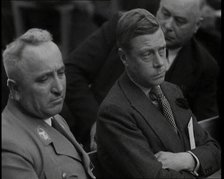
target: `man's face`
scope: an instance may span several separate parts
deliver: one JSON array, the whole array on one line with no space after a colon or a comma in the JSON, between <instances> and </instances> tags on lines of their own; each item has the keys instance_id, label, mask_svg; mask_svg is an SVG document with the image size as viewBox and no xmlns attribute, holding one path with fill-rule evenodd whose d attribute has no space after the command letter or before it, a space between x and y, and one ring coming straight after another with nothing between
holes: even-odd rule
<instances>
[{"instance_id":1,"label":"man's face","mask_svg":"<svg viewBox=\"0 0 224 179\"><path fill-rule=\"evenodd\" d=\"M167 61L166 60L166 54L165 45L166 45L163 33L161 29L158 29L154 34L150 34L138 36L134 38L130 41L130 46L131 48L129 52L125 53L125 57L126 61L124 64L128 73L134 81L143 86L147 88L149 88L155 85L161 84L164 80L164 78L166 70Z\"/></svg>"},{"instance_id":2,"label":"man's face","mask_svg":"<svg viewBox=\"0 0 224 179\"><path fill-rule=\"evenodd\" d=\"M26 46L22 54L23 61L19 64L20 70L20 81L17 83L18 85L19 102L24 110L30 114L42 119L45 119L49 117L59 113L62 109L63 103L65 96L66 84L66 80L64 72L64 66L61 54L59 50L55 44L51 42L47 42L39 46Z\"/></svg>"},{"instance_id":3,"label":"man's face","mask_svg":"<svg viewBox=\"0 0 224 179\"><path fill-rule=\"evenodd\" d=\"M199 17L199 9L198 0L161 0L160 6L158 11L157 14L157 18L163 29L166 41L167 48L177 48L182 46L186 43L185 42L189 40L197 30L199 27L200 22Z\"/></svg>"}]
</instances>

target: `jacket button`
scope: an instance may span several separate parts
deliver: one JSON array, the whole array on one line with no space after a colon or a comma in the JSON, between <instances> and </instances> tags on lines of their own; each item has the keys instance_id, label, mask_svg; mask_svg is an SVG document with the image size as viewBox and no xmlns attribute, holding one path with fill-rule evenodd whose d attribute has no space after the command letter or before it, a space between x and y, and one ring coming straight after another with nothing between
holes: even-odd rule
<instances>
[{"instance_id":1,"label":"jacket button","mask_svg":"<svg viewBox=\"0 0 224 179\"><path fill-rule=\"evenodd\" d=\"M62 178L65 179L66 179L67 174L64 172L62 174Z\"/></svg>"}]
</instances>

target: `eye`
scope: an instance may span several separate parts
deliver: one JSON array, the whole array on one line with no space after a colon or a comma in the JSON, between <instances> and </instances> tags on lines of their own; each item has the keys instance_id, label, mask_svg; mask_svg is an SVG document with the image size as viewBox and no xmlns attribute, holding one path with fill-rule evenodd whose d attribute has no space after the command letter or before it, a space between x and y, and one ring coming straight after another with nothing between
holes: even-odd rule
<instances>
[{"instance_id":1,"label":"eye","mask_svg":"<svg viewBox=\"0 0 224 179\"><path fill-rule=\"evenodd\" d=\"M160 55L161 56L165 56L166 52L166 48L164 47L163 47L158 50L158 51Z\"/></svg>"},{"instance_id":2,"label":"eye","mask_svg":"<svg viewBox=\"0 0 224 179\"><path fill-rule=\"evenodd\" d=\"M64 68L59 70L58 70L57 74L60 76L64 76L65 72Z\"/></svg>"},{"instance_id":3,"label":"eye","mask_svg":"<svg viewBox=\"0 0 224 179\"><path fill-rule=\"evenodd\" d=\"M37 79L37 82L42 83L46 82L48 80L49 76L47 75L45 75Z\"/></svg>"},{"instance_id":4,"label":"eye","mask_svg":"<svg viewBox=\"0 0 224 179\"><path fill-rule=\"evenodd\" d=\"M143 57L147 57L152 55L153 54L152 50L148 50L143 53Z\"/></svg>"},{"instance_id":5,"label":"eye","mask_svg":"<svg viewBox=\"0 0 224 179\"><path fill-rule=\"evenodd\" d=\"M186 24L187 22L187 20L183 18L177 17L173 18L175 19L176 24L180 26Z\"/></svg>"},{"instance_id":6,"label":"eye","mask_svg":"<svg viewBox=\"0 0 224 179\"><path fill-rule=\"evenodd\" d=\"M172 15L169 13L170 12L165 9L162 9L162 13L164 17L170 17Z\"/></svg>"}]
</instances>

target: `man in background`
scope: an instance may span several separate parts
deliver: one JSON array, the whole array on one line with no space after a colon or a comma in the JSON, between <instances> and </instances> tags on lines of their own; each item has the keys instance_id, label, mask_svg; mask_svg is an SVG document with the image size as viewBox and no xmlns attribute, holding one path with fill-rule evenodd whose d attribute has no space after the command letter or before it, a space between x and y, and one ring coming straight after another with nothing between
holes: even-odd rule
<instances>
[{"instance_id":1,"label":"man in background","mask_svg":"<svg viewBox=\"0 0 224 179\"><path fill-rule=\"evenodd\" d=\"M197 118L198 121L218 115L217 101L216 97L217 87L217 83L218 67L216 62L212 56L198 43L194 37L202 22L201 12L202 4L201 0L161 0L159 9L156 16L162 27L165 36L168 52L167 56L168 64L168 70L165 77L165 80L178 85L187 99L193 112Z\"/></svg>"}]
</instances>

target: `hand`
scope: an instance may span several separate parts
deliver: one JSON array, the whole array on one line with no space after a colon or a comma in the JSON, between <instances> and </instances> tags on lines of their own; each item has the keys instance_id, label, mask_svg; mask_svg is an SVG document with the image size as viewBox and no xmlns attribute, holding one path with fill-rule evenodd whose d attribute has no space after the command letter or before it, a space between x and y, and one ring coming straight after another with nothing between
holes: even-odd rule
<instances>
[{"instance_id":1,"label":"hand","mask_svg":"<svg viewBox=\"0 0 224 179\"><path fill-rule=\"evenodd\" d=\"M95 122L92 127L90 133L90 149L91 151L96 150L97 150L97 144L95 139L96 131L96 122Z\"/></svg>"},{"instance_id":2,"label":"hand","mask_svg":"<svg viewBox=\"0 0 224 179\"><path fill-rule=\"evenodd\" d=\"M165 169L172 169L179 172L179 171L184 170L192 171L193 170L195 166L195 162L193 156L190 154L186 152L175 153L169 152L159 151L161 152L156 153L155 156L156 157L158 161L162 163L162 168Z\"/></svg>"}]
</instances>

